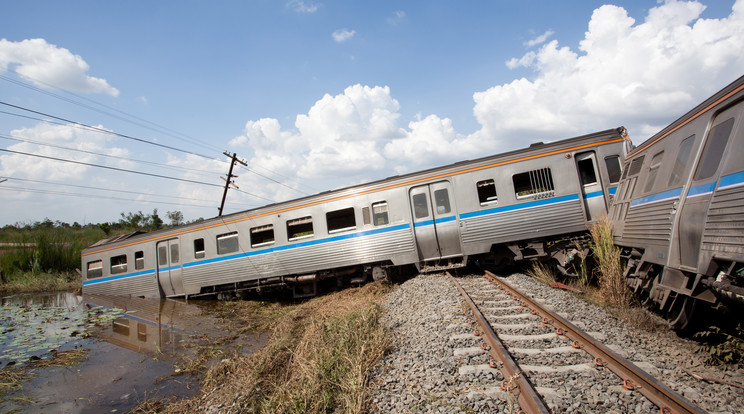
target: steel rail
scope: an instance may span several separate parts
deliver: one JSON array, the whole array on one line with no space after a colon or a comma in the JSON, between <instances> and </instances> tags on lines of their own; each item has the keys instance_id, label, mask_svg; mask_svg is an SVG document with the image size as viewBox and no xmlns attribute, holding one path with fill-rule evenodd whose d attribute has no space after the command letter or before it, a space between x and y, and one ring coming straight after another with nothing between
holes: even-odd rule
<instances>
[{"instance_id":1,"label":"steel rail","mask_svg":"<svg viewBox=\"0 0 744 414\"><path fill-rule=\"evenodd\" d=\"M500 369L506 381L512 384L516 384L518 393L517 401L521 409L528 413L541 413L548 414L550 411L538 393L524 375L518 365L513 359L474 302L457 281L448 271L447 274L459 291L472 311L474 317L484 334L482 338L486 344L490 347L489 352L493 358L503 362ZM511 392L510 385L507 385L506 392Z\"/></svg>"},{"instance_id":2,"label":"steel rail","mask_svg":"<svg viewBox=\"0 0 744 414\"><path fill-rule=\"evenodd\" d=\"M667 386L657 381L650 375L631 362L617 354L562 317L548 310L535 301L528 297L498 278L487 270L485 277L515 295L525 304L542 316L544 321L552 325L569 339L575 341L585 350L594 357L598 364L603 364L624 381L626 389L632 389L638 391L659 407L662 413L705 413L705 411L688 401L682 396Z\"/></svg>"}]
</instances>

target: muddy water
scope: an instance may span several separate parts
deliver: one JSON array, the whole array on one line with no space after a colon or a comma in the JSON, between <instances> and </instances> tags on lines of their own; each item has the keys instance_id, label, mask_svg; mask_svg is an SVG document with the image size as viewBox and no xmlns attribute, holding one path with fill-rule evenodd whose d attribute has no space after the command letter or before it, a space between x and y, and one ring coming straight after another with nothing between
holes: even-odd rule
<instances>
[{"instance_id":1,"label":"muddy water","mask_svg":"<svg viewBox=\"0 0 744 414\"><path fill-rule=\"evenodd\" d=\"M151 398L188 397L198 392L198 378L181 372L188 361L194 358L200 347L218 342L226 343L219 348L228 353L233 350L251 352L264 344L267 336L259 333L234 337L224 325L210 315L209 309L216 303L205 301L182 301L85 295L66 294L22 295L3 298L0 310L0 365L13 369L27 369L35 375L18 390L0 397L0 412L15 410L19 412L72 413L99 412L127 412L139 403ZM33 364L56 357L60 352L84 348L87 352L83 361L72 365L44 368L38 368ZM218 355L212 363L226 356Z\"/></svg>"}]
</instances>

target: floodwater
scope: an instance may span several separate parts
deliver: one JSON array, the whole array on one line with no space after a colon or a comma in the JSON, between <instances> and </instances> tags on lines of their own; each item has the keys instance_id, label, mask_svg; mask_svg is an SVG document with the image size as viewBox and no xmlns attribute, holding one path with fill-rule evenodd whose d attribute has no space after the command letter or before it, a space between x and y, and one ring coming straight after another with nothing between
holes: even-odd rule
<instances>
[{"instance_id":1,"label":"floodwater","mask_svg":"<svg viewBox=\"0 0 744 414\"><path fill-rule=\"evenodd\" d=\"M35 375L19 389L0 397L0 411L59 413L128 412L139 403L152 398L188 397L198 393L198 379L181 371L187 362L196 356L199 348L219 340L225 343L219 348L226 352L208 363L217 362L231 351L252 352L266 342L267 335L260 333L235 336L208 311L216 302L133 298L92 295L78 296L71 293L56 293L41 295L19 295L2 298L0 313L0 366L18 369L24 366ZM69 350L88 350L83 361L72 365L42 368L34 365Z\"/></svg>"}]
</instances>

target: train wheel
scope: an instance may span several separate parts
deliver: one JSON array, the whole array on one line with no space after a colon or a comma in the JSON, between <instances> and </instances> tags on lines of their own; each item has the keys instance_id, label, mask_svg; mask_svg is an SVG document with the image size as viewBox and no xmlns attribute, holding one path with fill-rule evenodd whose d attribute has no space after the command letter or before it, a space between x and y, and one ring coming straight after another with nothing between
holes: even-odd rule
<instances>
[{"instance_id":1,"label":"train wheel","mask_svg":"<svg viewBox=\"0 0 744 414\"><path fill-rule=\"evenodd\" d=\"M695 306L697 301L690 297L677 294L667 314L667 318L669 321L671 327L676 330L684 330L689 326L693 312L694 314Z\"/></svg>"}]
</instances>

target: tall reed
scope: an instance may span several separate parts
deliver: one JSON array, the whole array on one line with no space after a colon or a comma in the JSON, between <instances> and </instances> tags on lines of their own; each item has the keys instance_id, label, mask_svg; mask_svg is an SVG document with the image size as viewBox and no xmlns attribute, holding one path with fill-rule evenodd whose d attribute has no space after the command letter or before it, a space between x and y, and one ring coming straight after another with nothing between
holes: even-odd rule
<instances>
[{"instance_id":1,"label":"tall reed","mask_svg":"<svg viewBox=\"0 0 744 414\"><path fill-rule=\"evenodd\" d=\"M601 300L606 304L617 308L626 309L630 307L632 295L626 283L623 272L623 268L620 253L620 249L614 245L611 222L606 215L600 218L590 229L593 242L594 257L597 265L600 293Z\"/></svg>"}]
</instances>

